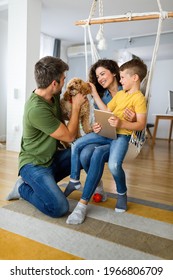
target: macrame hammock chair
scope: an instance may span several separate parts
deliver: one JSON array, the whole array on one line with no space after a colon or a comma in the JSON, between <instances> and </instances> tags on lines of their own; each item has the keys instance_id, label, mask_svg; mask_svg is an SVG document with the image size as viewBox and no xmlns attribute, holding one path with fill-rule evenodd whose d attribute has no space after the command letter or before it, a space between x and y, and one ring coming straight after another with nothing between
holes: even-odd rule
<instances>
[{"instance_id":1,"label":"macrame hammock chair","mask_svg":"<svg viewBox=\"0 0 173 280\"><path fill-rule=\"evenodd\" d=\"M88 59L87 36L87 32L88 34L90 44L91 52L92 63L94 63L101 58L99 54L97 49L102 49L100 50L106 49L106 44L103 33L103 24L106 23L119 22L123 22L133 20L138 20L159 19L158 24L157 33L154 46L150 68L147 75L147 81L145 95L146 100L147 104L147 116L148 118L149 103L150 95L149 93L155 64L159 47L162 24L163 20L170 17L173 17L173 12L167 12L163 11L159 0L157 0L158 7L160 12L142 13L127 13L126 15L122 15L110 17L103 17L103 4L102 0L94 0L91 7L90 13L88 19L78 21L74 24L84 26L84 35L85 57L86 75L86 79L88 79ZM133 159L137 157L141 150L146 140L146 127L141 131L133 131L131 138L129 142L129 146L128 151L125 158L125 162ZM96 47L91 33L91 24L100 24L100 26L96 39L98 42L97 48ZM97 3L99 3L99 18L93 18L96 8Z\"/></svg>"}]
</instances>

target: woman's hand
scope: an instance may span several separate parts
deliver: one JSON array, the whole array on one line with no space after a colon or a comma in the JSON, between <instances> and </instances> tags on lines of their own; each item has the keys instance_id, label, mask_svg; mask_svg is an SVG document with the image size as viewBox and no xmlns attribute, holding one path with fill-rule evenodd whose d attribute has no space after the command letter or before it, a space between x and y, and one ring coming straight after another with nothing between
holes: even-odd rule
<instances>
[{"instance_id":1,"label":"woman's hand","mask_svg":"<svg viewBox=\"0 0 173 280\"><path fill-rule=\"evenodd\" d=\"M91 95L94 97L100 96L99 95L94 84L90 82L89 83L89 84L91 88Z\"/></svg>"},{"instance_id":2,"label":"woman's hand","mask_svg":"<svg viewBox=\"0 0 173 280\"><path fill-rule=\"evenodd\" d=\"M94 84L90 83L89 82L91 89L91 94L94 99L94 101L97 105L100 110L109 111L109 110L106 105L101 99L98 93Z\"/></svg>"},{"instance_id":3,"label":"woman's hand","mask_svg":"<svg viewBox=\"0 0 173 280\"><path fill-rule=\"evenodd\" d=\"M136 122L136 113L131 110L132 109L126 108L124 111L124 116L125 120L129 121L130 122Z\"/></svg>"},{"instance_id":4,"label":"woman's hand","mask_svg":"<svg viewBox=\"0 0 173 280\"><path fill-rule=\"evenodd\" d=\"M94 123L92 127L92 128L95 133L99 133L101 129L101 125L98 123Z\"/></svg>"}]
</instances>

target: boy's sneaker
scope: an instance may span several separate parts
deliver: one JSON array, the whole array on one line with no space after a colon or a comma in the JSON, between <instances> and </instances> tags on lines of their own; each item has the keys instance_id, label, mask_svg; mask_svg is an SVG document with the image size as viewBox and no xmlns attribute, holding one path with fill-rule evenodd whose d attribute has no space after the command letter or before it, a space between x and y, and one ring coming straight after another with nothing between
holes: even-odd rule
<instances>
[{"instance_id":1,"label":"boy's sneaker","mask_svg":"<svg viewBox=\"0 0 173 280\"><path fill-rule=\"evenodd\" d=\"M102 197L101 201L103 202L107 200L107 194L104 190L103 187L103 183L101 179L96 189L95 190L94 194L97 193L101 195Z\"/></svg>"},{"instance_id":2,"label":"boy's sneaker","mask_svg":"<svg viewBox=\"0 0 173 280\"><path fill-rule=\"evenodd\" d=\"M123 195L118 194L117 202L115 210L115 212L117 212L121 213L126 211L127 209L127 194L123 194Z\"/></svg>"}]
</instances>

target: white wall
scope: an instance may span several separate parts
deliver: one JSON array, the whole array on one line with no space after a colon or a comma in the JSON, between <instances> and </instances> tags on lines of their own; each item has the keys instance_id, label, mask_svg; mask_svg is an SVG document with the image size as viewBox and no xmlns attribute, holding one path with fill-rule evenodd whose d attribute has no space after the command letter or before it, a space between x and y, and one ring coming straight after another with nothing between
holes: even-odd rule
<instances>
[{"instance_id":1,"label":"white wall","mask_svg":"<svg viewBox=\"0 0 173 280\"><path fill-rule=\"evenodd\" d=\"M173 89L173 80L172 75L173 63L173 59L169 59L165 60L157 59L156 65L154 70L153 79L151 87L151 98L150 102L149 111L148 122L154 122L154 118L153 114L158 113L160 114L165 113L168 105L168 99L167 94L168 90ZM6 135L7 104L6 100L7 96L7 80L6 76L7 54L7 22L0 20L0 36L1 40L0 49L0 105L0 140L3 140ZM67 75L67 81L74 76L78 76L84 79L86 78L85 65L85 61L84 57L79 57L67 59L66 54L66 49L69 42L62 42L61 47L61 58L69 63L70 70ZM115 59L115 51L123 46L119 43L115 42L109 42L109 50L102 52L101 57L111 58ZM168 121L160 121L158 129L157 138L168 138L168 133L169 125ZM29 73L33 73L33 66ZM91 60L89 58L89 65L91 64ZM149 65L150 61L145 61ZM16 103L19 101L15 100L13 101ZM135 51L135 44L133 49ZM11 138L13 139L14 134ZM12 125L12 119L11 122Z\"/></svg>"},{"instance_id":2,"label":"white wall","mask_svg":"<svg viewBox=\"0 0 173 280\"><path fill-rule=\"evenodd\" d=\"M35 63L39 58L40 44L40 33L41 11L41 0L9 0L8 3L8 68L7 75L8 79L7 92L7 139L6 146L8 150L16 151L20 151L20 146L23 127L22 125L24 105L29 96L36 86L33 71Z\"/></svg>"},{"instance_id":3,"label":"white wall","mask_svg":"<svg viewBox=\"0 0 173 280\"><path fill-rule=\"evenodd\" d=\"M173 60L161 60L156 62L156 65L153 74L153 80L151 86L151 91L150 89L151 96L149 105L149 109L148 122L154 123L155 118L154 114L165 114L168 107L168 90L173 90L173 77L172 73L173 65ZM157 138L168 138L169 132L170 121L161 120L158 127ZM173 134L172 137L173 139Z\"/></svg>"},{"instance_id":4,"label":"white wall","mask_svg":"<svg viewBox=\"0 0 173 280\"><path fill-rule=\"evenodd\" d=\"M6 139L6 127L7 101L7 79L6 75L7 69L7 32L8 26L6 21L0 20L0 36L1 40L0 45L0 141L5 141Z\"/></svg>"},{"instance_id":5,"label":"white wall","mask_svg":"<svg viewBox=\"0 0 173 280\"><path fill-rule=\"evenodd\" d=\"M69 70L67 74L67 79L69 80L74 77L78 77L84 80L86 80L86 76L85 63L85 57L83 56L78 56L80 57L76 57L68 58ZM89 59L89 65L91 65L91 59Z\"/></svg>"}]
</instances>

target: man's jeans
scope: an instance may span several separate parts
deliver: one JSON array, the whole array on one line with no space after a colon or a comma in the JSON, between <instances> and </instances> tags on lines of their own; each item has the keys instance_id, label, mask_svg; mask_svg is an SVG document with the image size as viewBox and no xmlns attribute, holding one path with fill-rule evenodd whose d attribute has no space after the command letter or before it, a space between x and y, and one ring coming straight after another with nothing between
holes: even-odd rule
<instances>
[{"instance_id":1,"label":"man's jeans","mask_svg":"<svg viewBox=\"0 0 173 280\"><path fill-rule=\"evenodd\" d=\"M58 182L70 174L71 164L71 152L70 148L65 150L59 151L56 152L53 163L48 167L38 166L40 165L27 164L22 167L20 171L20 174L24 182L19 188L19 192L21 197L31 203L43 213L52 217L60 217L64 215L68 212L69 208L69 204L64 194L56 183Z\"/></svg>"}]
</instances>

